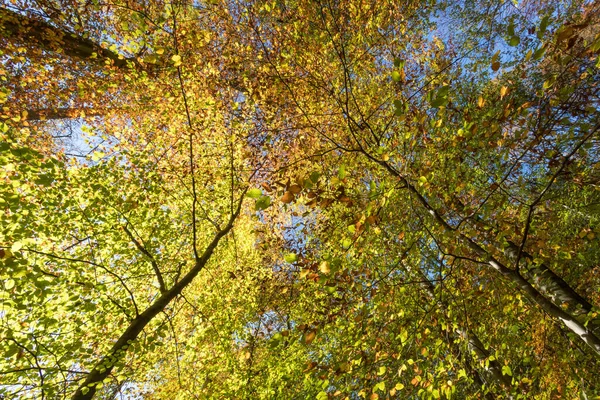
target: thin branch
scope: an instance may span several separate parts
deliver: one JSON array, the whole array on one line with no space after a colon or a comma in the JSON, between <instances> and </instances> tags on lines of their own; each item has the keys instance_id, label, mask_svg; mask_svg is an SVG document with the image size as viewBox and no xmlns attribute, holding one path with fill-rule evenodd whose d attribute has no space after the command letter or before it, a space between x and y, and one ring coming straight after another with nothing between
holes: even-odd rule
<instances>
[{"instance_id":1,"label":"thin branch","mask_svg":"<svg viewBox=\"0 0 600 400\"><path fill-rule=\"evenodd\" d=\"M129 237L133 242L139 251L143 253L149 260L155 273L156 277L158 281L161 293L166 292L166 288L165 283L157 263L154 257L148 251L134 236L127 227L128 226L124 224L123 229Z\"/></svg>"}]
</instances>

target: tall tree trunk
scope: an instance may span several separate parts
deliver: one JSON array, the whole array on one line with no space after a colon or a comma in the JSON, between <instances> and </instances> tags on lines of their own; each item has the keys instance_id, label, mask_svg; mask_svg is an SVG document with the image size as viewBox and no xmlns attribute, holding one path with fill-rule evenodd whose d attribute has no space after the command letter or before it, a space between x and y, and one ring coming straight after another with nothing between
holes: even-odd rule
<instances>
[{"instance_id":1,"label":"tall tree trunk","mask_svg":"<svg viewBox=\"0 0 600 400\"><path fill-rule=\"evenodd\" d=\"M459 328L456 330L457 338L451 338L451 344L453 352L460 353L461 351L458 340L462 340L466 341L468 350L474 355L481 364L486 365L485 370L487 377L501 387L510 390L511 386L511 379L502 374L502 368L497 360L489 360L490 354L476 334L467 329ZM424 283L425 288L432 299L435 299L435 286L427 277L423 272L419 270L420 277ZM476 370L471 371L475 381L483 382ZM447 311L448 307L446 302L440 301L442 308ZM509 396L508 398L513 398Z\"/></svg>"},{"instance_id":2,"label":"tall tree trunk","mask_svg":"<svg viewBox=\"0 0 600 400\"><path fill-rule=\"evenodd\" d=\"M556 304L547 298L516 270L512 269L508 267L498 260L490 253L468 236L455 230L441 215L438 211L431 206L427 200L406 178L384 161L378 160L373 157L365 151L361 151L365 156L383 167L400 181L433 218L436 224L442 228L448 233L457 237L461 242L467 246L483 259L487 260L486 263L513 283L519 289L526 294L528 298L539 306L550 315L562 321L567 328L591 348L596 355L600 358L600 338L594 333L592 329L587 327L571 314L561 308L560 304ZM559 298L558 293L554 298ZM549 291L552 288L547 287Z\"/></svg>"},{"instance_id":3,"label":"tall tree trunk","mask_svg":"<svg viewBox=\"0 0 600 400\"><path fill-rule=\"evenodd\" d=\"M119 54L104 48L91 40L54 26L43 20L28 17L5 8L0 7L0 23L1 31L8 39L15 40L19 40L32 45L37 48L55 52L60 50L64 54L71 57L88 60L95 54L99 57L96 61L104 63L105 59L112 60L113 65L120 68L126 67L128 61L136 63L136 60L132 58L127 58Z\"/></svg>"},{"instance_id":4,"label":"tall tree trunk","mask_svg":"<svg viewBox=\"0 0 600 400\"><path fill-rule=\"evenodd\" d=\"M543 294L551 298L554 303L561 305L567 305L568 309L575 315L587 314L591 312L593 306L589 301L579 294L565 281L550 269L545 263L537 264L533 262L533 256L524 250L521 250L521 259L524 263L520 263L529 278ZM509 248L504 252L515 261L519 251L519 246L508 240Z\"/></svg>"},{"instance_id":5,"label":"tall tree trunk","mask_svg":"<svg viewBox=\"0 0 600 400\"><path fill-rule=\"evenodd\" d=\"M51 120L70 119L78 118L82 116L82 112L84 117L91 117L104 115L108 109L104 108L77 108L62 107L58 108L36 109L27 110L27 120L30 121Z\"/></svg>"},{"instance_id":6,"label":"tall tree trunk","mask_svg":"<svg viewBox=\"0 0 600 400\"><path fill-rule=\"evenodd\" d=\"M150 306L133 320L129 325L106 355L100 360L90 372L85 380L79 387L71 399L75 400L88 400L92 399L96 391L97 385L109 376L117 362L122 359L130 344L135 341L144 328L174 299L187 287L205 266L211 257L219 242L233 227L235 221L241 210L242 201L240 200L237 210L231 216L226 226L216 234L212 241L207 247L201 256L197 259L193 268L179 281L175 285L165 292Z\"/></svg>"},{"instance_id":7,"label":"tall tree trunk","mask_svg":"<svg viewBox=\"0 0 600 400\"><path fill-rule=\"evenodd\" d=\"M545 263L537 264L533 262L534 257L522 248L520 255L519 266L524 276L528 281L533 282L540 292L551 299L556 305L565 306L574 315L585 315L592 311L593 305L585 298L578 293L564 280L560 277ZM507 241L508 247L504 250L504 254L514 263L516 263L520 247L512 241ZM476 216L472 220L478 227L486 230L491 229L495 232L495 227L485 223L480 217Z\"/></svg>"}]
</instances>

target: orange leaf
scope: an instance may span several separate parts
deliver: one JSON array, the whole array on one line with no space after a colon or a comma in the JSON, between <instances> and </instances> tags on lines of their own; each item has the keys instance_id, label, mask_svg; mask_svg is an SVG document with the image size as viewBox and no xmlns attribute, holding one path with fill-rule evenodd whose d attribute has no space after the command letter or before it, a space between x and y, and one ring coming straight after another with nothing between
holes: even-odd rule
<instances>
[{"instance_id":1,"label":"orange leaf","mask_svg":"<svg viewBox=\"0 0 600 400\"><path fill-rule=\"evenodd\" d=\"M293 193L289 191L286 191L282 197L281 200L282 202L287 204L292 202L293 201L295 197Z\"/></svg>"},{"instance_id":2,"label":"orange leaf","mask_svg":"<svg viewBox=\"0 0 600 400\"><path fill-rule=\"evenodd\" d=\"M293 193L293 194L297 194L301 192L301 186L295 184L290 186L289 191Z\"/></svg>"},{"instance_id":3,"label":"orange leaf","mask_svg":"<svg viewBox=\"0 0 600 400\"><path fill-rule=\"evenodd\" d=\"M312 343L316 337L316 331L312 330L305 333L304 337L304 341L307 345Z\"/></svg>"}]
</instances>

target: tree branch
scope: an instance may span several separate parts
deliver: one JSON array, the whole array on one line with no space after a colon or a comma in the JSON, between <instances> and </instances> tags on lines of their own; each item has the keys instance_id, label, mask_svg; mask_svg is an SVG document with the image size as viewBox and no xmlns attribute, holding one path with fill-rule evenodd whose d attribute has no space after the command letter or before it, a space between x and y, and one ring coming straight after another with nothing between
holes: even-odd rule
<instances>
[{"instance_id":1,"label":"tree branch","mask_svg":"<svg viewBox=\"0 0 600 400\"><path fill-rule=\"evenodd\" d=\"M165 283L157 263L153 256L148 251L134 236L129 230L125 224L122 228L133 242L139 251L143 253L149 260L156 275L161 293L166 292L166 288Z\"/></svg>"}]
</instances>

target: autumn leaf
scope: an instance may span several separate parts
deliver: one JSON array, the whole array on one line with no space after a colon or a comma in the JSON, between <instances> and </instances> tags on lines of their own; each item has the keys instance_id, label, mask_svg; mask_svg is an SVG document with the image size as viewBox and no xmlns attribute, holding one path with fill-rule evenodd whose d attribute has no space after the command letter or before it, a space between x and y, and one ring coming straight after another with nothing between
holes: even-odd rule
<instances>
[{"instance_id":1,"label":"autumn leaf","mask_svg":"<svg viewBox=\"0 0 600 400\"><path fill-rule=\"evenodd\" d=\"M286 204L291 203L294 199L295 198L294 194L290 191L286 191L282 197L281 196L281 201Z\"/></svg>"},{"instance_id":2,"label":"autumn leaf","mask_svg":"<svg viewBox=\"0 0 600 400\"><path fill-rule=\"evenodd\" d=\"M304 335L304 343L307 345L309 345L315 340L316 336L316 331L314 330L308 330Z\"/></svg>"}]
</instances>

